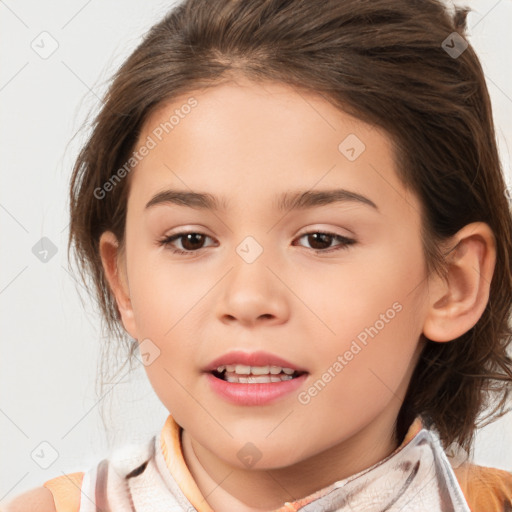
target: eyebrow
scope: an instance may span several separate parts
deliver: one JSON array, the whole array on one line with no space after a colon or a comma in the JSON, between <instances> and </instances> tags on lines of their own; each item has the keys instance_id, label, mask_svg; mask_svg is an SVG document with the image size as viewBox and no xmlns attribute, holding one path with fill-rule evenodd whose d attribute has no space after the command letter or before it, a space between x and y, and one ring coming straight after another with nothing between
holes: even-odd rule
<instances>
[{"instance_id":1,"label":"eyebrow","mask_svg":"<svg viewBox=\"0 0 512 512\"><path fill-rule=\"evenodd\" d=\"M371 207L378 211L377 205L368 198L355 192L344 189L327 189L329 190L288 192L282 194L274 199L274 204L277 210L281 211L298 210L306 209L335 203L346 202L357 202ZM147 203L145 207L146 210L154 206L161 204L174 204L197 209L218 211L227 209L228 203L224 198L219 198L208 193L168 189L160 192L153 196Z\"/></svg>"}]
</instances>

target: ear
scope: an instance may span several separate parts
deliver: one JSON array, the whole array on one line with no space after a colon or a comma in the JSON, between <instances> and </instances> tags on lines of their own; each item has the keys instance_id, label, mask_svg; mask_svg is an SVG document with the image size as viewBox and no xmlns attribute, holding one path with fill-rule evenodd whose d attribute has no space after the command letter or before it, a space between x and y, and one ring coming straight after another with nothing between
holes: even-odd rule
<instances>
[{"instance_id":1,"label":"ear","mask_svg":"<svg viewBox=\"0 0 512 512\"><path fill-rule=\"evenodd\" d=\"M119 310L124 328L129 333L132 338L138 339L136 325L130 297L129 286L127 276L125 254L119 250L119 243L116 236L111 231L106 231L101 234L99 245L99 250L105 275L111 290L115 297L116 303Z\"/></svg>"},{"instance_id":2,"label":"ear","mask_svg":"<svg viewBox=\"0 0 512 512\"><path fill-rule=\"evenodd\" d=\"M446 258L446 275L443 279L437 275L431 277L429 284L429 304L423 330L423 334L432 341L441 342L451 341L467 332L478 322L486 307L489 297L490 285L494 270L496 258L496 248L494 235L491 229L485 222L475 222L465 226L452 237L449 245L450 251Z\"/></svg>"}]
</instances>

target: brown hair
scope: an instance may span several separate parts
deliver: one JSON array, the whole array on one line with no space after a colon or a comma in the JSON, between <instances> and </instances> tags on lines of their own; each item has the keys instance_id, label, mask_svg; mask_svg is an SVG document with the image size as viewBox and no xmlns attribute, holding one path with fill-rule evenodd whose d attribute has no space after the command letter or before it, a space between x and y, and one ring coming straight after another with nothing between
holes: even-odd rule
<instances>
[{"instance_id":1,"label":"brown hair","mask_svg":"<svg viewBox=\"0 0 512 512\"><path fill-rule=\"evenodd\" d=\"M240 75L256 81L273 80L320 94L336 107L368 123L382 127L393 139L398 174L405 186L416 193L422 205L422 233L427 271L443 274L443 257L439 244L470 222L483 221L490 226L496 237L497 260L486 309L476 325L453 343L435 343L428 339L414 373L396 423L396 438L401 441L412 418L420 413L438 429L445 448L456 440L469 452L481 412L491 409L486 418L502 417L512 384L512 361L507 352L512 334L509 322L512 298L512 220L496 143L490 101L481 66L471 44L459 55L450 54L444 44L454 47L453 32L465 36L467 7L450 13L440 0L327 0L321 3L305 0L185 0L158 22L117 72L94 123L92 134L76 159L70 187L70 230L68 250L73 246L85 285L89 275L109 333L119 339L113 345L127 347L119 312L103 272L99 252L99 236L110 229L123 244L129 179L120 180L101 200L95 194L129 159L143 124L159 105L187 92L216 85ZM131 340L130 361L137 345Z\"/></svg>"}]
</instances>

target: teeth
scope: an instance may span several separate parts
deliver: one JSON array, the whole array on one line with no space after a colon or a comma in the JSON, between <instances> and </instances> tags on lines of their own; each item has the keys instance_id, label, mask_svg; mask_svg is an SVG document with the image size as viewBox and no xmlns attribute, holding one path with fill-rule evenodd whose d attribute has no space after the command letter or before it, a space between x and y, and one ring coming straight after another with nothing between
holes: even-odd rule
<instances>
[{"instance_id":1,"label":"teeth","mask_svg":"<svg viewBox=\"0 0 512 512\"><path fill-rule=\"evenodd\" d=\"M262 367L251 367L251 373L254 375L266 375L270 373L270 368L269 366L266 366Z\"/></svg>"},{"instance_id":2,"label":"teeth","mask_svg":"<svg viewBox=\"0 0 512 512\"><path fill-rule=\"evenodd\" d=\"M239 376L241 377L230 375L226 375L225 381L232 383L246 383L250 384L263 383L267 383L278 382L292 379L293 377L289 375L283 375L282 377L268 376L255 376L245 377Z\"/></svg>"},{"instance_id":3,"label":"teeth","mask_svg":"<svg viewBox=\"0 0 512 512\"><path fill-rule=\"evenodd\" d=\"M236 365L224 365L217 367L217 372L220 373L226 371L226 373L235 373L238 375L277 375L283 373L288 376L290 376L296 371L290 368L284 368L276 366L251 366L238 364Z\"/></svg>"},{"instance_id":4,"label":"teeth","mask_svg":"<svg viewBox=\"0 0 512 512\"><path fill-rule=\"evenodd\" d=\"M235 368L235 373L243 375L249 375L251 372L251 367L249 366L237 364Z\"/></svg>"}]
</instances>

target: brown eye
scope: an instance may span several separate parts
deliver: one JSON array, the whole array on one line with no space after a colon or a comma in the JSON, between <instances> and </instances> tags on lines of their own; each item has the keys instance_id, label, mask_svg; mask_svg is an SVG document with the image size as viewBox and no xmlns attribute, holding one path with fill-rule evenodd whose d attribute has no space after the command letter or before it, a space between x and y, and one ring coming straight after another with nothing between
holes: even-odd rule
<instances>
[{"instance_id":1,"label":"brown eye","mask_svg":"<svg viewBox=\"0 0 512 512\"><path fill-rule=\"evenodd\" d=\"M334 237L330 235L323 233L313 233L306 235L308 242L312 248L320 250L329 248L331 244Z\"/></svg>"},{"instance_id":2,"label":"brown eye","mask_svg":"<svg viewBox=\"0 0 512 512\"><path fill-rule=\"evenodd\" d=\"M197 233L189 233L182 236L182 245L185 250L192 250L190 251L196 250L202 248L203 243L205 238L204 235Z\"/></svg>"},{"instance_id":3,"label":"brown eye","mask_svg":"<svg viewBox=\"0 0 512 512\"><path fill-rule=\"evenodd\" d=\"M183 232L185 233L180 233L169 236L159 241L159 245L167 247L172 251L179 254L189 254L197 251L205 247L204 244L206 239L212 238L201 233L193 232ZM179 241L182 248L175 248L175 241Z\"/></svg>"},{"instance_id":4,"label":"brown eye","mask_svg":"<svg viewBox=\"0 0 512 512\"><path fill-rule=\"evenodd\" d=\"M348 246L355 243L355 240L339 235L333 233L321 232L309 232L311 233L306 233L300 236L299 239L306 238L310 248L318 252L329 252L348 248ZM340 243L334 246L330 245L337 239Z\"/></svg>"}]
</instances>

